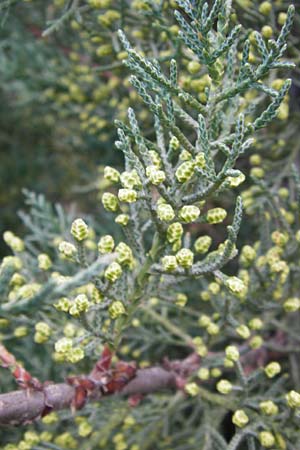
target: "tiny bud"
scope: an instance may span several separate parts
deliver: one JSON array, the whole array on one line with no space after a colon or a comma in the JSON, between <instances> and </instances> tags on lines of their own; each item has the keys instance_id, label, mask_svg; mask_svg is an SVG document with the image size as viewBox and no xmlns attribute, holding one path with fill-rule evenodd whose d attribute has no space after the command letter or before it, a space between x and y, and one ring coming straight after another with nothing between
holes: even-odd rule
<instances>
[{"instance_id":1,"label":"tiny bud","mask_svg":"<svg viewBox=\"0 0 300 450\"><path fill-rule=\"evenodd\" d=\"M15 252L20 252L24 251L25 246L23 240L16 236L10 231L7 231L3 233L3 238L7 245Z\"/></svg>"},{"instance_id":2,"label":"tiny bud","mask_svg":"<svg viewBox=\"0 0 300 450\"><path fill-rule=\"evenodd\" d=\"M36 332L34 336L34 341L39 344L40 344L44 343L48 341L51 334L51 329L47 323L43 322L38 322L35 326L35 330Z\"/></svg>"},{"instance_id":3,"label":"tiny bud","mask_svg":"<svg viewBox=\"0 0 300 450\"><path fill-rule=\"evenodd\" d=\"M197 206L191 205L185 205L179 212L179 216L182 220L183 222L188 223L196 221L200 214L200 210Z\"/></svg>"},{"instance_id":4,"label":"tiny bud","mask_svg":"<svg viewBox=\"0 0 300 450\"><path fill-rule=\"evenodd\" d=\"M169 226L167 230L167 238L168 242L173 243L180 240L184 231L182 226L179 222L175 222L170 225Z\"/></svg>"},{"instance_id":5,"label":"tiny bud","mask_svg":"<svg viewBox=\"0 0 300 450\"><path fill-rule=\"evenodd\" d=\"M208 355L208 350L206 346L207 345L202 344L201 345L197 345L195 346L195 350L198 355L203 358Z\"/></svg>"},{"instance_id":6,"label":"tiny bud","mask_svg":"<svg viewBox=\"0 0 300 450\"><path fill-rule=\"evenodd\" d=\"M84 421L80 423L78 429L78 435L83 438L88 436L92 433L93 429L91 425L86 421Z\"/></svg>"},{"instance_id":7,"label":"tiny bud","mask_svg":"<svg viewBox=\"0 0 300 450\"><path fill-rule=\"evenodd\" d=\"M201 336L195 336L193 339L193 343L195 347L197 347L203 345L203 340Z\"/></svg>"},{"instance_id":8,"label":"tiny bud","mask_svg":"<svg viewBox=\"0 0 300 450\"><path fill-rule=\"evenodd\" d=\"M261 445L266 448L272 448L275 443L275 438L273 434L271 432L267 431L263 431L259 433L259 440Z\"/></svg>"},{"instance_id":9,"label":"tiny bud","mask_svg":"<svg viewBox=\"0 0 300 450\"><path fill-rule=\"evenodd\" d=\"M210 376L210 372L208 368L200 368L197 373L198 377L202 380L204 381L208 380Z\"/></svg>"},{"instance_id":10,"label":"tiny bud","mask_svg":"<svg viewBox=\"0 0 300 450\"><path fill-rule=\"evenodd\" d=\"M208 334L214 336L219 334L220 330L219 326L216 324L212 322L208 325L207 329L206 329Z\"/></svg>"},{"instance_id":11,"label":"tiny bud","mask_svg":"<svg viewBox=\"0 0 300 450\"><path fill-rule=\"evenodd\" d=\"M280 12L278 16L278 17L277 21L280 26L281 24L281 26L285 24L287 18L287 14L283 12Z\"/></svg>"},{"instance_id":12,"label":"tiny bud","mask_svg":"<svg viewBox=\"0 0 300 450\"><path fill-rule=\"evenodd\" d=\"M175 173L176 179L179 181L177 182L183 183L189 180L190 180L194 173L194 166L195 166L194 162L190 161L185 161L178 167Z\"/></svg>"},{"instance_id":13,"label":"tiny bud","mask_svg":"<svg viewBox=\"0 0 300 450\"><path fill-rule=\"evenodd\" d=\"M111 44L104 44L100 46L96 49L96 54L98 57L102 57L110 55L113 53L113 46L112 48Z\"/></svg>"},{"instance_id":14,"label":"tiny bud","mask_svg":"<svg viewBox=\"0 0 300 450\"><path fill-rule=\"evenodd\" d=\"M289 198L290 193L288 189L284 187L281 187L278 191L278 193L279 197L283 200L285 200Z\"/></svg>"},{"instance_id":15,"label":"tiny bud","mask_svg":"<svg viewBox=\"0 0 300 450\"><path fill-rule=\"evenodd\" d=\"M186 304L188 300L188 297L183 293L178 293L176 297L175 304L180 307L184 307Z\"/></svg>"},{"instance_id":16,"label":"tiny bud","mask_svg":"<svg viewBox=\"0 0 300 450\"><path fill-rule=\"evenodd\" d=\"M215 367L216 368L212 368L210 372L212 377L214 378L218 378L222 375L222 371L219 368Z\"/></svg>"},{"instance_id":17,"label":"tiny bud","mask_svg":"<svg viewBox=\"0 0 300 450\"><path fill-rule=\"evenodd\" d=\"M206 215L206 219L208 223L213 224L221 223L226 218L227 214L226 210L222 208L215 208L210 210L209 210Z\"/></svg>"},{"instance_id":18,"label":"tiny bud","mask_svg":"<svg viewBox=\"0 0 300 450\"><path fill-rule=\"evenodd\" d=\"M263 1L260 5L258 9L260 13L266 16L269 15L272 9L272 4L268 1Z\"/></svg>"},{"instance_id":19,"label":"tiny bud","mask_svg":"<svg viewBox=\"0 0 300 450\"><path fill-rule=\"evenodd\" d=\"M79 313L84 312L85 312L89 309L90 303L86 295L84 294L79 294L75 299L74 301L77 309ZM71 314L71 311L70 312Z\"/></svg>"},{"instance_id":20,"label":"tiny bud","mask_svg":"<svg viewBox=\"0 0 300 450\"><path fill-rule=\"evenodd\" d=\"M155 166L148 166L146 169L146 174L152 184L157 185L158 185L164 182L166 178L165 172L161 170L157 169L157 167Z\"/></svg>"},{"instance_id":21,"label":"tiny bud","mask_svg":"<svg viewBox=\"0 0 300 450\"><path fill-rule=\"evenodd\" d=\"M141 181L135 169L131 171L125 171L121 173L120 178L121 183L124 188L131 189L136 186L140 186L141 185Z\"/></svg>"},{"instance_id":22,"label":"tiny bud","mask_svg":"<svg viewBox=\"0 0 300 450\"><path fill-rule=\"evenodd\" d=\"M32 431L26 431L24 434L24 441L31 447L32 445L32 447L36 445L40 442L40 438L38 434L36 432ZM22 447L22 445L20 442L20 447L25 450L26 450L25 447L27 448L26 446Z\"/></svg>"},{"instance_id":23,"label":"tiny bud","mask_svg":"<svg viewBox=\"0 0 300 450\"><path fill-rule=\"evenodd\" d=\"M170 143L169 143L171 150L175 151L179 149L180 145L179 141L178 140L175 136L172 136L171 140L170 138Z\"/></svg>"},{"instance_id":24,"label":"tiny bud","mask_svg":"<svg viewBox=\"0 0 300 450\"><path fill-rule=\"evenodd\" d=\"M236 328L236 333L244 339L248 339L250 337L251 333L249 329L246 325L241 325Z\"/></svg>"},{"instance_id":25,"label":"tiny bud","mask_svg":"<svg viewBox=\"0 0 300 450\"><path fill-rule=\"evenodd\" d=\"M8 230L3 233L3 238L4 242L8 245L10 245L11 240L14 238L14 234L10 231Z\"/></svg>"},{"instance_id":26,"label":"tiny bud","mask_svg":"<svg viewBox=\"0 0 300 450\"><path fill-rule=\"evenodd\" d=\"M91 300L93 304L98 304L102 302L104 298L104 296L101 291L100 291L95 287L97 286L93 286L92 290L91 291Z\"/></svg>"},{"instance_id":27,"label":"tiny bud","mask_svg":"<svg viewBox=\"0 0 300 450\"><path fill-rule=\"evenodd\" d=\"M63 297L59 299L57 303L53 305L58 311L68 312L71 306L71 302L67 297Z\"/></svg>"},{"instance_id":28,"label":"tiny bud","mask_svg":"<svg viewBox=\"0 0 300 450\"><path fill-rule=\"evenodd\" d=\"M284 79L276 78L278 79L273 80L271 84L271 87L274 89L279 91L283 86L285 81Z\"/></svg>"},{"instance_id":29,"label":"tiny bud","mask_svg":"<svg viewBox=\"0 0 300 450\"><path fill-rule=\"evenodd\" d=\"M129 221L129 217L128 214L120 214L115 218L115 222L120 225L124 226L128 226L127 225Z\"/></svg>"},{"instance_id":30,"label":"tiny bud","mask_svg":"<svg viewBox=\"0 0 300 450\"><path fill-rule=\"evenodd\" d=\"M244 174L242 173L241 172L238 176L232 177L228 177L227 176L226 181L229 182L230 187L237 187L244 182L246 178Z\"/></svg>"},{"instance_id":31,"label":"tiny bud","mask_svg":"<svg viewBox=\"0 0 300 450\"><path fill-rule=\"evenodd\" d=\"M295 312L299 310L300 308L300 299L297 297L293 297L295 298L290 298L286 300L283 304L283 307L286 312Z\"/></svg>"},{"instance_id":32,"label":"tiny bud","mask_svg":"<svg viewBox=\"0 0 300 450\"><path fill-rule=\"evenodd\" d=\"M91 7L96 9L107 8L111 5L111 0L88 0L88 2Z\"/></svg>"},{"instance_id":33,"label":"tiny bud","mask_svg":"<svg viewBox=\"0 0 300 450\"><path fill-rule=\"evenodd\" d=\"M16 270L20 270L23 266L22 260L18 257L14 256L7 256L3 258L2 261L0 268L3 269L7 267L10 267L15 269Z\"/></svg>"},{"instance_id":34,"label":"tiny bud","mask_svg":"<svg viewBox=\"0 0 300 450\"><path fill-rule=\"evenodd\" d=\"M48 336L50 336L51 332L51 328L50 327L47 323L43 322L39 322L35 324L35 330L39 332L40 333L44 334Z\"/></svg>"},{"instance_id":35,"label":"tiny bud","mask_svg":"<svg viewBox=\"0 0 300 450\"><path fill-rule=\"evenodd\" d=\"M268 378L272 378L279 374L281 371L281 367L279 363L277 362L270 362L264 369L264 371L266 375Z\"/></svg>"},{"instance_id":36,"label":"tiny bud","mask_svg":"<svg viewBox=\"0 0 300 450\"><path fill-rule=\"evenodd\" d=\"M186 150L184 150L186 149L182 150L179 156L179 160L184 161L188 161L192 159L192 154Z\"/></svg>"},{"instance_id":37,"label":"tiny bud","mask_svg":"<svg viewBox=\"0 0 300 450\"><path fill-rule=\"evenodd\" d=\"M126 265L130 265L131 264L133 260L133 256L131 248L126 244L124 242L120 242L116 248L115 251L116 251L118 255L117 260L118 263Z\"/></svg>"},{"instance_id":38,"label":"tiny bud","mask_svg":"<svg viewBox=\"0 0 300 450\"><path fill-rule=\"evenodd\" d=\"M115 183L119 182L120 176L119 172L115 169L109 166L106 166L104 169L104 178L109 181Z\"/></svg>"},{"instance_id":39,"label":"tiny bud","mask_svg":"<svg viewBox=\"0 0 300 450\"><path fill-rule=\"evenodd\" d=\"M268 400L260 403L259 406L263 414L268 415L274 415L278 414L279 408L278 410L278 406L273 402L274 401Z\"/></svg>"},{"instance_id":40,"label":"tiny bud","mask_svg":"<svg viewBox=\"0 0 300 450\"><path fill-rule=\"evenodd\" d=\"M197 61L190 61L188 64L187 69L190 74L195 74L200 71L201 66L199 62Z\"/></svg>"},{"instance_id":41,"label":"tiny bud","mask_svg":"<svg viewBox=\"0 0 300 450\"><path fill-rule=\"evenodd\" d=\"M253 177L260 179L264 177L265 173L265 171L260 167L253 167L250 171L250 175Z\"/></svg>"},{"instance_id":42,"label":"tiny bud","mask_svg":"<svg viewBox=\"0 0 300 450\"><path fill-rule=\"evenodd\" d=\"M285 397L288 405L291 408L300 408L300 393L299 393L296 391L293 390L287 393Z\"/></svg>"},{"instance_id":43,"label":"tiny bud","mask_svg":"<svg viewBox=\"0 0 300 450\"><path fill-rule=\"evenodd\" d=\"M225 349L225 353L227 358L232 361L235 362L239 360L239 351L237 347L232 345L231 346L227 346Z\"/></svg>"},{"instance_id":44,"label":"tiny bud","mask_svg":"<svg viewBox=\"0 0 300 450\"><path fill-rule=\"evenodd\" d=\"M223 379L218 382L216 387L217 387L218 392L225 395L230 393L232 391L233 387L230 381Z\"/></svg>"},{"instance_id":45,"label":"tiny bud","mask_svg":"<svg viewBox=\"0 0 300 450\"><path fill-rule=\"evenodd\" d=\"M249 342L249 344L252 349L256 349L260 348L263 344L263 340L261 336L253 336Z\"/></svg>"},{"instance_id":46,"label":"tiny bud","mask_svg":"<svg viewBox=\"0 0 300 450\"><path fill-rule=\"evenodd\" d=\"M197 396L199 393L199 389L198 385L194 382L190 382L192 383L187 383L185 386L185 391L191 396Z\"/></svg>"},{"instance_id":47,"label":"tiny bud","mask_svg":"<svg viewBox=\"0 0 300 450\"><path fill-rule=\"evenodd\" d=\"M181 249L182 243L180 238L179 240L175 241L172 246L172 250L173 252L177 252Z\"/></svg>"},{"instance_id":48,"label":"tiny bud","mask_svg":"<svg viewBox=\"0 0 300 450\"><path fill-rule=\"evenodd\" d=\"M157 214L160 220L167 222L169 222L173 220L175 216L175 215L174 211L171 205L162 203L157 206Z\"/></svg>"},{"instance_id":49,"label":"tiny bud","mask_svg":"<svg viewBox=\"0 0 300 450\"><path fill-rule=\"evenodd\" d=\"M14 273L10 280L9 285L12 287L17 287L21 286L26 283L26 279L20 274L16 272L17 273Z\"/></svg>"},{"instance_id":50,"label":"tiny bud","mask_svg":"<svg viewBox=\"0 0 300 450\"><path fill-rule=\"evenodd\" d=\"M161 159L159 155L156 151L150 150L149 153L153 166L154 165L158 170L161 166Z\"/></svg>"},{"instance_id":51,"label":"tiny bud","mask_svg":"<svg viewBox=\"0 0 300 450\"><path fill-rule=\"evenodd\" d=\"M75 325L69 322L64 327L63 331L65 336L69 338L75 337L77 329Z\"/></svg>"},{"instance_id":52,"label":"tiny bud","mask_svg":"<svg viewBox=\"0 0 300 450\"><path fill-rule=\"evenodd\" d=\"M288 234L277 231L274 231L271 235L272 240L276 245L280 247L284 247L287 243L289 239L289 238Z\"/></svg>"},{"instance_id":53,"label":"tiny bud","mask_svg":"<svg viewBox=\"0 0 300 450\"><path fill-rule=\"evenodd\" d=\"M204 254L204 253L208 252L209 249L212 243L212 239L209 235L206 235L198 237L194 244L195 251L200 254Z\"/></svg>"},{"instance_id":54,"label":"tiny bud","mask_svg":"<svg viewBox=\"0 0 300 450\"><path fill-rule=\"evenodd\" d=\"M270 39L271 38L273 34L273 30L271 26L266 25L262 27L261 32L262 36L266 39Z\"/></svg>"},{"instance_id":55,"label":"tiny bud","mask_svg":"<svg viewBox=\"0 0 300 450\"><path fill-rule=\"evenodd\" d=\"M281 434L279 433L275 433L276 445L277 443L278 449L282 450L286 450L287 448L287 444L285 440Z\"/></svg>"},{"instance_id":56,"label":"tiny bud","mask_svg":"<svg viewBox=\"0 0 300 450\"><path fill-rule=\"evenodd\" d=\"M122 275L122 268L119 263L116 262L112 262L106 269L104 275L106 279L113 283Z\"/></svg>"},{"instance_id":57,"label":"tiny bud","mask_svg":"<svg viewBox=\"0 0 300 450\"><path fill-rule=\"evenodd\" d=\"M245 245L242 249L240 255L240 263L247 267L248 266L255 260L256 256L256 252L254 248L249 245Z\"/></svg>"},{"instance_id":58,"label":"tiny bud","mask_svg":"<svg viewBox=\"0 0 300 450\"><path fill-rule=\"evenodd\" d=\"M84 352L82 348L78 347L73 347L66 355L66 360L74 364L78 362L84 358Z\"/></svg>"},{"instance_id":59,"label":"tiny bud","mask_svg":"<svg viewBox=\"0 0 300 450\"><path fill-rule=\"evenodd\" d=\"M213 282L209 284L208 287L209 293L210 291L213 295L217 295L220 291L220 286L217 282Z\"/></svg>"},{"instance_id":60,"label":"tiny bud","mask_svg":"<svg viewBox=\"0 0 300 450\"><path fill-rule=\"evenodd\" d=\"M140 327L141 324L139 319L135 318L132 320L132 326L136 328Z\"/></svg>"},{"instance_id":61,"label":"tiny bud","mask_svg":"<svg viewBox=\"0 0 300 450\"><path fill-rule=\"evenodd\" d=\"M209 291L202 291L200 294L200 296L201 300L205 301L209 301L211 299L211 295Z\"/></svg>"},{"instance_id":62,"label":"tiny bud","mask_svg":"<svg viewBox=\"0 0 300 450\"><path fill-rule=\"evenodd\" d=\"M45 270L45 271L51 268L52 266L52 262L50 258L47 254L39 254L38 257L38 266L41 270Z\"/></svg>"},{"instance_id":63,"label":"tiny bud","mask_svg":"<svg viewBox=\"0 0 300 450\"><path fill-rule=\"evenodd\" d=\"M258 154L254 154L250 156L249 160L250 164L254 166L258 166L262 163L262 159L260 155Z\"/></svg>"},{"instance_id":64,"label":"tiny bud","mask_svg":"<svg viewBox=\"0 0 300 450\"><path fill-rule=\"evenodd\" d=\"M43 423L49 425L58 422L59 419L57 413L55 412L51 412L51 413L43 417L41 420Z\"/></svg>"},{"instance_id":65,"label":"tiny bud","mask_svg":"<svg viewBox=\"0 0 300 450\"><path fill-rule=\"evenodd\" d=\"M234 366L234 362L231 360L227 358L224 358L223 365L224 363L224 367L229 368L233 368Z\"/></svg>"},{"instance_id":66,"label":"tiny bud","mask_svg":"<svg viewBox=\"0 0 300 450\"><path fill-rule=\"evenodd\" d=\"M263 325L263 323L261 319L259 318L254 318L249 321L249 327L253 330L258 330L262 329Z\"/></svg>"},{"instance_id":67,"label":"tiny bud","mask_svg":"<svg viewBox=\"0 0 300 450\"><path fill-rule=\"evenodd\" d=\"M164 269L164 270L168 271L172 271L176 269L178 266L176 256L172 255L167 255L162 258L161 262Z\"/></svg>"},{"instance_id":68,"label":"tiny bud","mask_svg":"<svg viewBox=\"0 0 300 450\"><path fill-rule=\"evenodd\" d=\"M206 328L210 325L211 321L210 317L208 315L202 314L198 320L198 324L202 327Z\"/></svg>"},{"instance_id":69,"label":"tiny bud","mask_svg":"<svg viewBox=\"0 0 300 450\"><path fill-rule=\"evenodd\" d=\"M176 255L176 259L178 263L181 267L188 268L189 268L193 265L194 255L192 251L186 248L182 248Z\"/></svg>"},{"instance_id":70,"label":"tiny bud","mask_svg":"<svg viewBox=\"0 0 300 450\"><path fill-rule=\"evenodd\" d=\"M21 338L27 335L29 330L28 329L26 326L18 326L20 327L16 327L13 334L14 334L15 337L20 338Z\"/></svg>"},{"instance_id":71,"label":"tiny bud","mask_svg":"<svg viewBox=\"0 0 300 450\"><path fill-rule=\"evenodd\" d=\"M244 411L245 410L237 410L233 415L232 420L233 424L234 424L239 427L242 428L247 425L247 424L249 421L249 419L247 415Z\"/></svg>"},{"instance_id":72,"label":"tiny bud","mask_svg":"<svg viewBox=\"0 0 300 450\"><path fill-rule=\"evenodd\" d=\"M86 223L80 218L79 218L74 221L73 222L71 228L71 233L73 236L77 241L81 241L87 238L88 236L88 227Z\"/></svg>"},{"instance_id":73,"label":"tiny bud","mask_svg":"<svg viewBox=\"0 0 300 450\"><path fill-rule=\"evenodd\" d=\"M118 300L112 303L109 308L109 314L112 319L115 319L122 315L126 314L126 311L124 306L122 302Z\"/></svg>"},{"instance_id":74,"label":"tiny bud","mask_svg":"<svg viewBox=\"0 0 300 450\"><path fill-rule=\"evenodd\" d=\"M201 168L205 168L206 163L205 160L205 156L203 152L199 152L196 156L194 160L196 167Z\"/></svg>"},{"instance_id":75,"label":"tiny bud","mask_svg":"<svg viewBox=\"0 0 300 450\"><path fill-rule=\"evenodd\" d=\"M98 243L98 250L100 254L105 254L110 253L113 251L115 243L113 237L110 235L106 235L101 237Z\"/></svg>"},{"instance_id":76,"label":"tiny bud","mask_svg":"<svg viewBox=\"0 0 300 450\"><path fill-rule=\"evenodd\" d=\"M280 120L286 120L289 116L289 107L288 103L281 103L277 111L277 118Z\"/></svg>"},{"instance_id":77,"label":"tiny bud","mask_svg":"<svg viewBox=\"0 0 300 450\"><path fill-rule=\"evenodd\" d=\"M241 281L238 277L232 276L234 277L228 277L225 282L226 287L233 293L238 295L243 293L246 289L246 287L242 280Z\"/></svg>"},{"instance_id":78,"label":"tiny bud","mask_svg":"<svg viewBox=\"0 0 300 450\"><path fill-rule=\"evenodd\" d=\"M77 251L76 247L72 244L66 241L63 241L59 243L58 249L62 256L66 258L71 258L75 256L77 252Z\"/></svg>"},{"instance_id":79,"label":"tiny bud","mask_svg":"<svg viewBox=\"0 0 300 450\"><path fill-rule=\"evenodd\" d=\"M55 344L55 351L59 353L65 353L69 352L72 348L73 342L72 344L72 339L64 337L64 338L59 339Z\"/></svg>"},{"instance_id":80,"label":"tiny bud","mask_svg":"<svg viewBox=\"0 0 300 450\"><path fill-rule=\"evenodd\" d=\"M118 206L118 198L113 194L109 192L105 192L102 196L102 203L104 208L108 211L114 212L117 210Z\"/></svg>"},{"instance_id":81,"label":"tiny bud","mask_svg":"<svg viewBox=\"0 0 300 450\"><path fill-rule=\"evenodd\" d=\"M131 203L136 202L137 198L137 192L133 189L129 189L123 188L125 189L119 189L118 193L118 197L121 202Z\"/></svg>"},{"instance_id":82,"label":"tiny bud","mask_svg":"<svg viewBox=\"0 0 300 450\"><path fill-rule=\"evenodd\" d=\"M7 328L9 326L10 322L9 320L4 318L0 318L0 328Z\"/></svg>"}]
</instances>

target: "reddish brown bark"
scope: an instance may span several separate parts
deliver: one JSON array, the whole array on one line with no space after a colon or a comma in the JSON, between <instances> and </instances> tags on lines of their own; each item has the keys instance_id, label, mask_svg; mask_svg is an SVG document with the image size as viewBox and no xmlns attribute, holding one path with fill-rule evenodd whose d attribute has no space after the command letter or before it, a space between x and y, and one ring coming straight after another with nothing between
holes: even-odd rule
<instances>
[{"instance_id":1,"label":"reddish brown bark","mask_svg":"<svg viewBox=\"0 0 300 450\"><path fill-rule=\"evenodd\" d=\"M200 368L200 357L195 353L191 353L186 359L171 361L165 359L162 366L156 366L149 368L136 370L134 363L127 363L120 361L114 368L110 367L111 358L106 347L101 357L90 374L72 377L66 383L54 384L43 384L36 380L24 368L23 371L17 370L19 376L21 372L22 377L16 377L16 369L20 368L15 359L4 347L0 345L0 362L2 366L10 369L22 389L0 395L0 425L17 425L29 423L39 418L52 410L56 411L67 408L82 408L86 401L99 401L103 396L112 395L122 395L129 396L136 400L131 403L136 403L141 396L165 389L184 389L185 384L190 375ZM241 362L247 375L259 367L264 366L268 361L280 359L282 355L279 351L274 352L263 347L256 350L249 350L246 344L239 349L246 351L241 357ZM268 342L285 343L285 337L278 333ZM82 394L82 404L77 403L77 394Z\"/></svg>"},{"instance_id":2,"label":"reddish brown bark","mask_svg":"<svg viewBox=\"0 0 300 450\"><path fill-rule=\"evenodd\" d=\"M19 390L0 395L0 425L17 425L30 422L40 417L43 413L47 404L52 406L52 410L56 411L71 407L75 393L75 388L67 383L51 384L45 387L43 391L33 390ZM159 367L150 368L138 370L135 377L127 383L120 393L122 395L147 394L164 389L171 389L176 387L176 374ZM88 401L93 401L100 400L103 394L99 391L90 396Z\"/></svg>"}]
</instances>

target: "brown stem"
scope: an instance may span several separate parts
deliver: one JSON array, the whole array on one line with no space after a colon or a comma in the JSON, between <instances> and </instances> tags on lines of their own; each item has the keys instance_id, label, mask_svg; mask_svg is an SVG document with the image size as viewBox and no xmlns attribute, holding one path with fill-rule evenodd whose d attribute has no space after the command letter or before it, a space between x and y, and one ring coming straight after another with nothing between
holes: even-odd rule
<instances>
[{"instance_id":1,"label":"brown stem","mask_svg":"<svg viewBox=\"0 0 300 450\"><path fill-rule=\"evenodd\" d=\"M16 425L25 424L37 419L50 407L50 410L56 411L67 408L71 408L74 404L74 399L76 396L76 388L66 383L44 385L43 389L39 389L39 384L37 384L37 388L15 391L0 395L0 425ZM99 401L103 395L122 395L131 396L136 394L141 395L150 393L165 389L175 389L180 387L184 388L185 381L199 368L200 362L199 356L195 353L191 353L189 356L182 360L169 361L166 358L163 363L163 367L157 366L149 368L136 370L134 378L130 379L127 383L117 394L113 392L106 392L100 387L94 390L87 398L88 401ZM271 352L264 347L256 350L251 350L242 355L241 360L244 366L244 370L249 374L258 367L263 365L270 360L276 360L281 356L280 352ZM222 396L211 392L203 387L201 387L201 396L208 401L217 404L223 403ZM269 342L279 343L283 346L285 342L285 335L279 331ZM13 356L2 351L2 362L9 366L9 361ZM87 381L95 379L86 377Z\"/></svg>"},{"instance_id":2,"label":"brown stem","mask_svg":"<svg viewBox=\"0 0 300 450\"><path fill-rule=\"evenodd\" d=\"M65 383L49 385L43 389L45 391L31 390L19 390L0 395L0 425L17 425L29 423L41 415L45 409L45 403L47 398L47 403L52 405L53 410L59 410L70 406L74 397L75 388Z\"/></svg>"},{"instance_id":3,"label":"brown stem","mask_svg":"<svg viewBox=\"0 0 300 450\"><path fill-rule=\"evenodd\" d=\"M75 388L66 383L59 384L50 384L45 387L43 391L35 390L23 390L15 391L0 395L0 425L18 425L28 423L40 417L45 409L46 405L51 405L52 410L56 411L71 407L75 393ZM136 376L124 387L121 393L125 395L146 394L164 389L174 389L176 386L176 378L175 374L160 367L153 367L151 368L141 369L136 372ZM89 399L92 401L99 400L102 395L100 390Z\"/></svg>"}]
</instances>

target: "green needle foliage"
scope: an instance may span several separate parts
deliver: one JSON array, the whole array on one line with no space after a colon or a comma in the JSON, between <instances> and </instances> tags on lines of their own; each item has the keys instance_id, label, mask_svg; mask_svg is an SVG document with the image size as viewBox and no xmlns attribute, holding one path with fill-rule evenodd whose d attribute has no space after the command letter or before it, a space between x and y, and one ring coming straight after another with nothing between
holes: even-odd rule
<instances>
[{"instance_id":1,"label":"green needle foliage","mask_svg":"<svg viewBox=\"0 0 300 450\"><path fill-rule=\"evenodd\" d=\"M245 2L189 0L115 2L97 0L83 1L68 1L61 15L50 22L43 35L49 39L62 32L68 44L67 25L81 29L82 46L86 48L87 64L77 65L78 84L75 75L57 80L46 91L46 97L71 132L70 116L79 114L84 134L88 129L101 141L110 145L115 137L115 148L122 152L124 165L102 167L96 184L101 202L86 216L49 204L44 196L25 191L29 212L20 214L28 233L21 239L11 231L4 232L4 240L13 253L3 258L0 268L0 311L3 343L38 379L61 382L70 374L88 374L106 344L115 354L115 360L135 360L139 367L155 366L165 359L164 367L175 370L171 360L182 360L192 354L197 356L196 367L177 372L178 391L153 392L132 408L124 398L110 396L79 411L52 412L32 425L22 425L14 437L7 431L1 435L4 449L59 449L63 448L133 450L224 450L295 449L298 444L298 418L300 406L299 324L300 176L297 165L298 143L289 144L295 135L294 117L289 118L290 73L299 60L289 39L295 14L294 5L280 13L280 27L263 26L261 32L246 27L256 16L254 4L249 1L250 13L244 15ZM104 78L93 75L95 43L98 57L105 57ZM137 44L129 28L142 11L142 38ZM270 2L259 3L260 20L274 12ZM106 30L90 32L95 11L108 9L95 19ZM14 388L6 373L4 391ZM18 1L7 1L0 9L16 6ZM240 24L233 6L242 10ZM155 35L158 29L163 45L156 43ZM122 85L129 72L131 87ZM97 132L104 127L106 138ZM292 60L285 60L286 51Z\"/></svg>"},{"instance_id":2,"label":"green needle foliage","mask_svg":"<svg viewBox=\"0 0 300 450\"><path fill-rule=\"evenodd\" d=\"M21 188L25 188L46 193L54 202L58 199L63 203L74 201L83 209L92 208L94 197L79 197L81 193L93 190L97 184L95 166L113 163L120 168L120 154L111 152L116 135L113 122L116 118L124 120L129 105L134 106L138 118L146 129L151 130L151 116L135 91L128 86L128 71L122 63L124 53L116 31L121 27L134 47L148 55L154 56L161 62L176 59L179 69L181 86L189 86L189 93L194 97L202 93L205 87L205 79L198 81L197 67L190 55L186 54L179 35L179 26L172 14L177 5L175 0L154 2L117 0L113 1L21 0L3 0L0 5L1 19L1 93L0 119L1 123L0 149L4 163L0 169L0 204L3 211L1 233L13 223L13 212L22 206ZM218 65L218 58L239 32L241 40L250 37L250 59L255 57L251 47L255 40L253 30L262 31L265 40L277 36L284 22L288 5L280 0L260 7L260 1L247 2L233 1L230 14L231 27L226 40L210 58L210 66ZM299 19L296 18L291 38L288 43L287 53L298 65L299 61ZM287 117L288 107L285 101L281 111L281 118ZM294 139L291 134L293 118L289 115L289 140ZM299 70L294 69L295 90ZM9 184L10 173L16 181L13 186ZM292 94L291 104L296 106L297 98ZM41 168L48 165L47 177ZM238 22L243 24L245 28L239 29ZM270 135L278 135L279 124L276 132ZM91 172L95 182L91 182ZM72 160L72 164L65 163Z\"/></svg>"}]
</instances>

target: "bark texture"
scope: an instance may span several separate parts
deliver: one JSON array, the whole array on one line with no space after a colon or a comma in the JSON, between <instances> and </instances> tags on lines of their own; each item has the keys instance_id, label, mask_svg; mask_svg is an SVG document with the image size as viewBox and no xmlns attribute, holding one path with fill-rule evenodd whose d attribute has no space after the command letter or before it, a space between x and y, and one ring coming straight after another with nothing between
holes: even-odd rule
<instances>
[{"instance_id":1,"label":"bark texture","mask_svg":"<svg viewBox=\"0 0 300 450\"><path fill-rule=\"evenodd\" d=\"M75 388L66 383L59 384L50 384L45 387L43 391L35 390L20 390L0 395L0 425L18 425L28 423L38 418L40 418L47 405L51 405L52 410L56 411L71 407L75 392ZM176 378L175 374L160 367L151 367L153 368L142 369L138 370L135 377L129 381L119 394L124 395L147 394L164 389L176 388ZM100 399L103 394L100 391L89 398L89 401L95 401Z\"/></svg>"}]
</instances>

